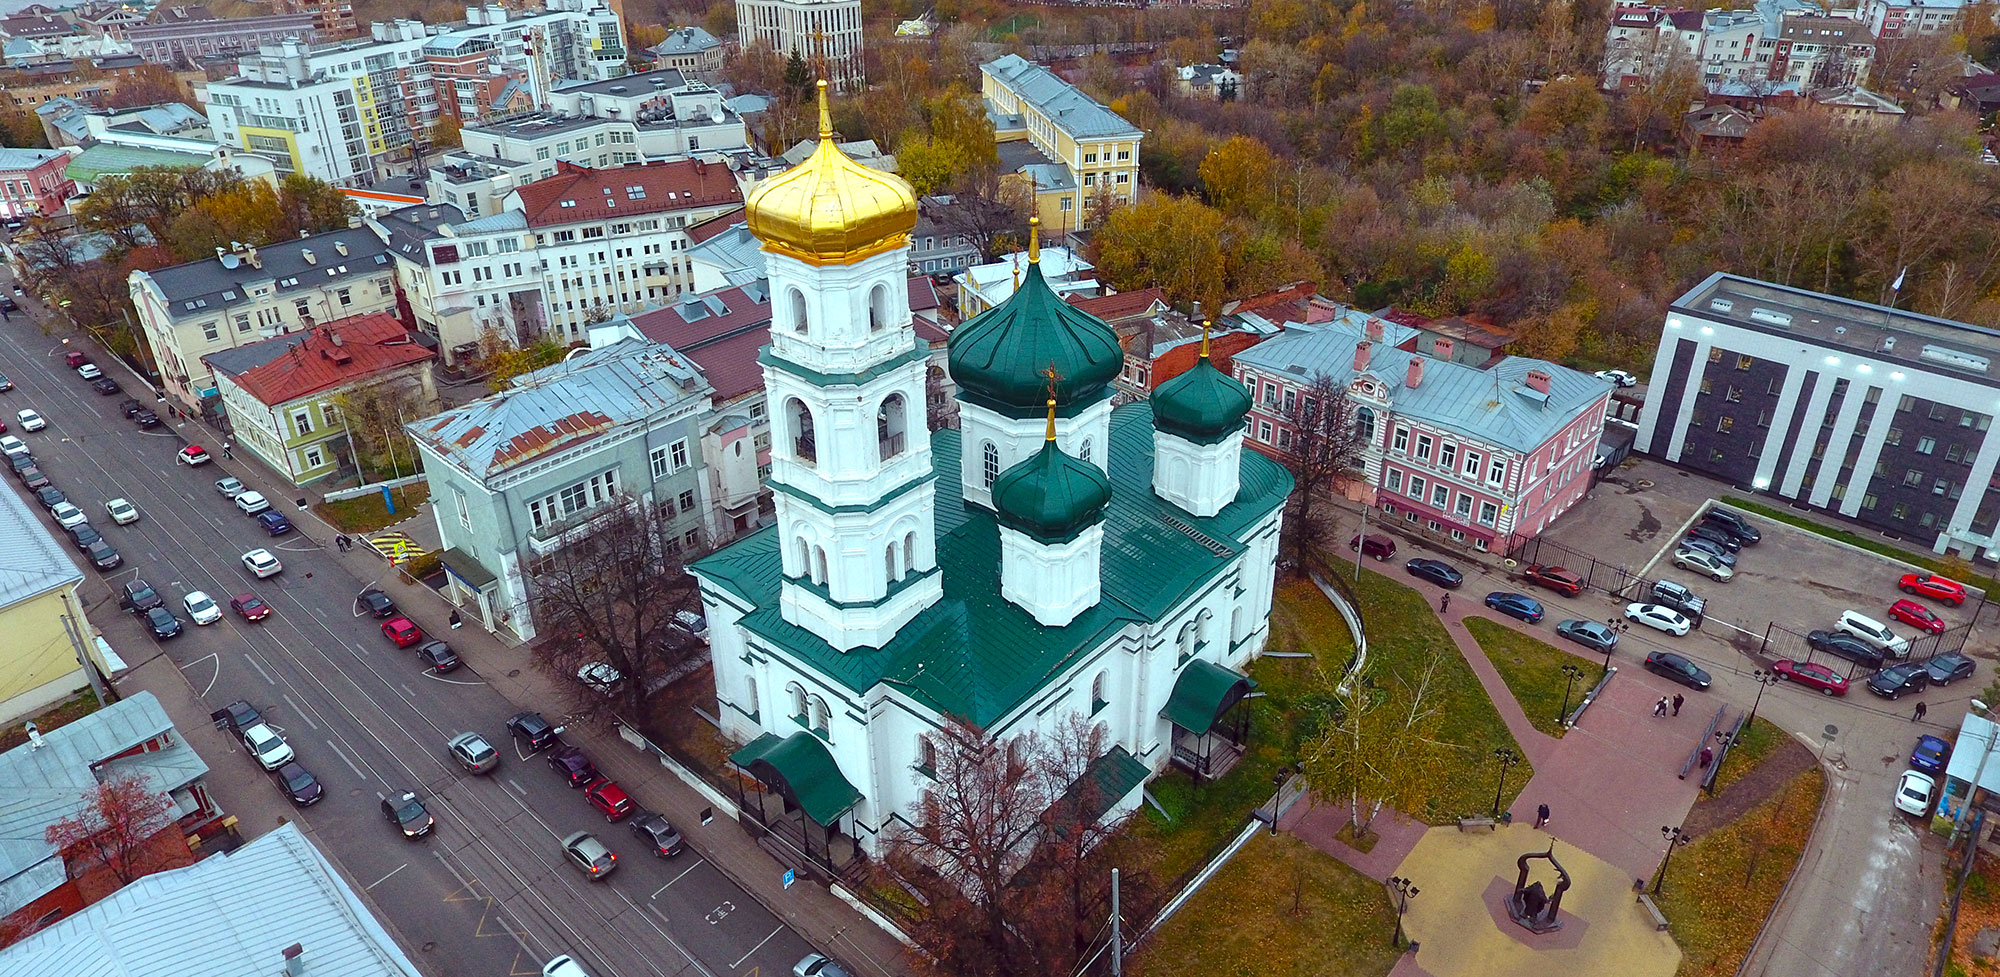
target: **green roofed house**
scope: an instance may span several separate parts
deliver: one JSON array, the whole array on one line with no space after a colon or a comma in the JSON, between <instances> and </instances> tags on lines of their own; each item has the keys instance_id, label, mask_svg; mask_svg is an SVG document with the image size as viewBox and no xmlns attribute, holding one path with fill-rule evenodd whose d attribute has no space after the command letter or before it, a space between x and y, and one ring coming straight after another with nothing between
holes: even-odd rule
<instances>
[{"instance_id":1,"label":"green roofed house","mask_svg":"<svg viewBox=\"0 0 2000 977\"><path fill-rule=\"evenodd\" d=\"M824 862L852 849L873 853L933 782L923 737L956 716L996 736L1059 735L1076 718L1104 726L1108 747L1065 799L1114 815L1137 807L1143 782L1175 765L1210 779L1240 756L1246 721L1237 705L1254 686L1243 672L1266 642L1282 506L1293 482L1281 464L1242 448L1249 392L1205 361L1140 404L1110 407L1123 353L1109 325L1059 298L1041 273L1037 241L1015 294L957 328L948 346L962 429L925 430L925 345L913 334L904 278L917 201L900 178L858 166L825 139L811 158L757 186L747 199L746 220L766 254L774 317L761 361L773 422L771 476L777 521L695 563L708 623L723 731L740 745L731 760L764 791L745 795L745 812Z\"/></svg>"}]
</instances>

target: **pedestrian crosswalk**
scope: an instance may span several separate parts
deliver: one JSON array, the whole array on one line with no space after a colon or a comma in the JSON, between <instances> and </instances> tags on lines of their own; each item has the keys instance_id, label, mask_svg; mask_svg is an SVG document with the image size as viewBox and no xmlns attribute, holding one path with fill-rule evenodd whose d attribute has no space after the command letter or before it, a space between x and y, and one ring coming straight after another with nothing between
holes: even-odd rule
<instances>
[{"instance_id":1,"label":"pedestrian crosswalk","mask_svg":"<svg viewBox=\"0 0 2000 977\"><path fill-rule=\"evenodd\" d=\"M394 565L399 565L421 556L426 552L416 541L406 534L398 531L388 531L364 538L369 545Z\"/></svg>"}]
</instances>

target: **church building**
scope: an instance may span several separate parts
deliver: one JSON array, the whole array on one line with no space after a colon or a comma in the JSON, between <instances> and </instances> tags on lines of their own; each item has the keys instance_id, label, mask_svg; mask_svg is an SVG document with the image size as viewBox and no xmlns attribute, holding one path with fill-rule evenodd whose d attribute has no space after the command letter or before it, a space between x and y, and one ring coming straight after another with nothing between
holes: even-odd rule
<instances>
[{"instance_id":1,"label":"church building","mask_svg":"<svg viewBox=\"0 0 2000 977\"><path fill-rule=\"evenodd\" d=\"M958 389L961 430L928 431L924 423L926 346L912 330L905 270L918 204L908 183L844 157L831 136L822 82L819 147L809 159L757 186L747 198L747 225L766 251L773 308L770 342L760 356L771 411L776 522L695 563L710 634L722 730L742 746L730 759L784 803L774 829L812 853L843 837L872 854L934 781L923 735L961 718L999 740L1032 731L1051 736L1079 715L1104 726L1111 747L1090 772L1110 813L1136 808L1143 782L1177 764L1199 779L1219 775L1241 752L1247 710L1235 708L1254 684L1244 673L1267 639L1282 511L1293 480L1281 465L1242 446L1250 393L1204 358L1142 402L1111 408L1123 354L1109 325L1059 298L1042 277L1037 239L1013 297L962 324L949 339L949 369Z\"/></svg>"}]
</instances>

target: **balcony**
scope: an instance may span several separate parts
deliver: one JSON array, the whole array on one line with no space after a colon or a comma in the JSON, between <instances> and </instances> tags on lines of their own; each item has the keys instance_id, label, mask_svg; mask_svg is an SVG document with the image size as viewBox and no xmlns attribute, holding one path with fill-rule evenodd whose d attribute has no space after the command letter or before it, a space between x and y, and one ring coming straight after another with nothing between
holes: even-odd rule
<instances>
[{"instance_id":1,"label":"balcony","mask_svg":"<svg viewBox=\"0 0 2000 977\"><path fill-rule=\"evenodd\" d=\"M603 504L574 514L564 519L531 529L529 533L529 550L537 557L544 556L590 533L592 527L605 517L619 511L619 506L612 504Z\"/></svg>"}]
</instances>

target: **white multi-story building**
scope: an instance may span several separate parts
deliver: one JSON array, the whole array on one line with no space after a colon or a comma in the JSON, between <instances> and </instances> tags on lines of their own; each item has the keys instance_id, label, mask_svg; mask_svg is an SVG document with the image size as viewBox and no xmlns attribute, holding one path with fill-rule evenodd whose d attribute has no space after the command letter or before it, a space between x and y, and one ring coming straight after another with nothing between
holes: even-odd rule
<instances>
[{"instance_id":1,"label":"white multi-story building","mask_svg":"<svg viewBox=\"0 0 2000 977\"><path fill-rule=\"evenodd\" d=\"M1897 38L1914 34L1931 34L1955 31L1967 5L1966 0L1864 0L1859 6L1859 18L1877 38Z\"/></svg>"},{"instance_id":2,"label":"white multi-story building","mask_svg":"<svg viewBox=\"0 0 2000 977\"><path fill-rule=\"evenodd\" d=\"M1845 85L1864 75L1874 53L1874 40L1864 19L1857 19L1854 11L1831 11L1809 0L1758 0L1752 8L1704 11L1633 5L1616 7L1607 34L1603 85L1614 90L1639 79L1651 78L1681 65L1697 71L1709 89L1729 83L1775 81L1823 87Z\"/></svg>"},{"instance_id":3,"label":"white multi-story building","mask_svg":"<svg viewBox=\"0 0 2000 977\"><path fill-rule=\"evenodd\" d=\"M489 333L506 346L525 346L543 337L548 319L543 305L543 273L525 217L518 212L504 212L469 220L460 209L444 203L409 207L368 217L365 225L387 244L418 330L436 339L445 362L454 365L475 355Z\"/></svg>"},{"instance_id":4,"label":"white multi-story building","mask_svg":"<svg viewBox=\"0 0 2000 977\"><path fill-rule=\"evenodd\" d=\"M759 42L786 58L795 52L810 63L823 59L829 79L840 91L858 90L864 83L862 20L860 0L737 0L737 16L740 42L745 48Z\"/></svg>"}]
</instances>

